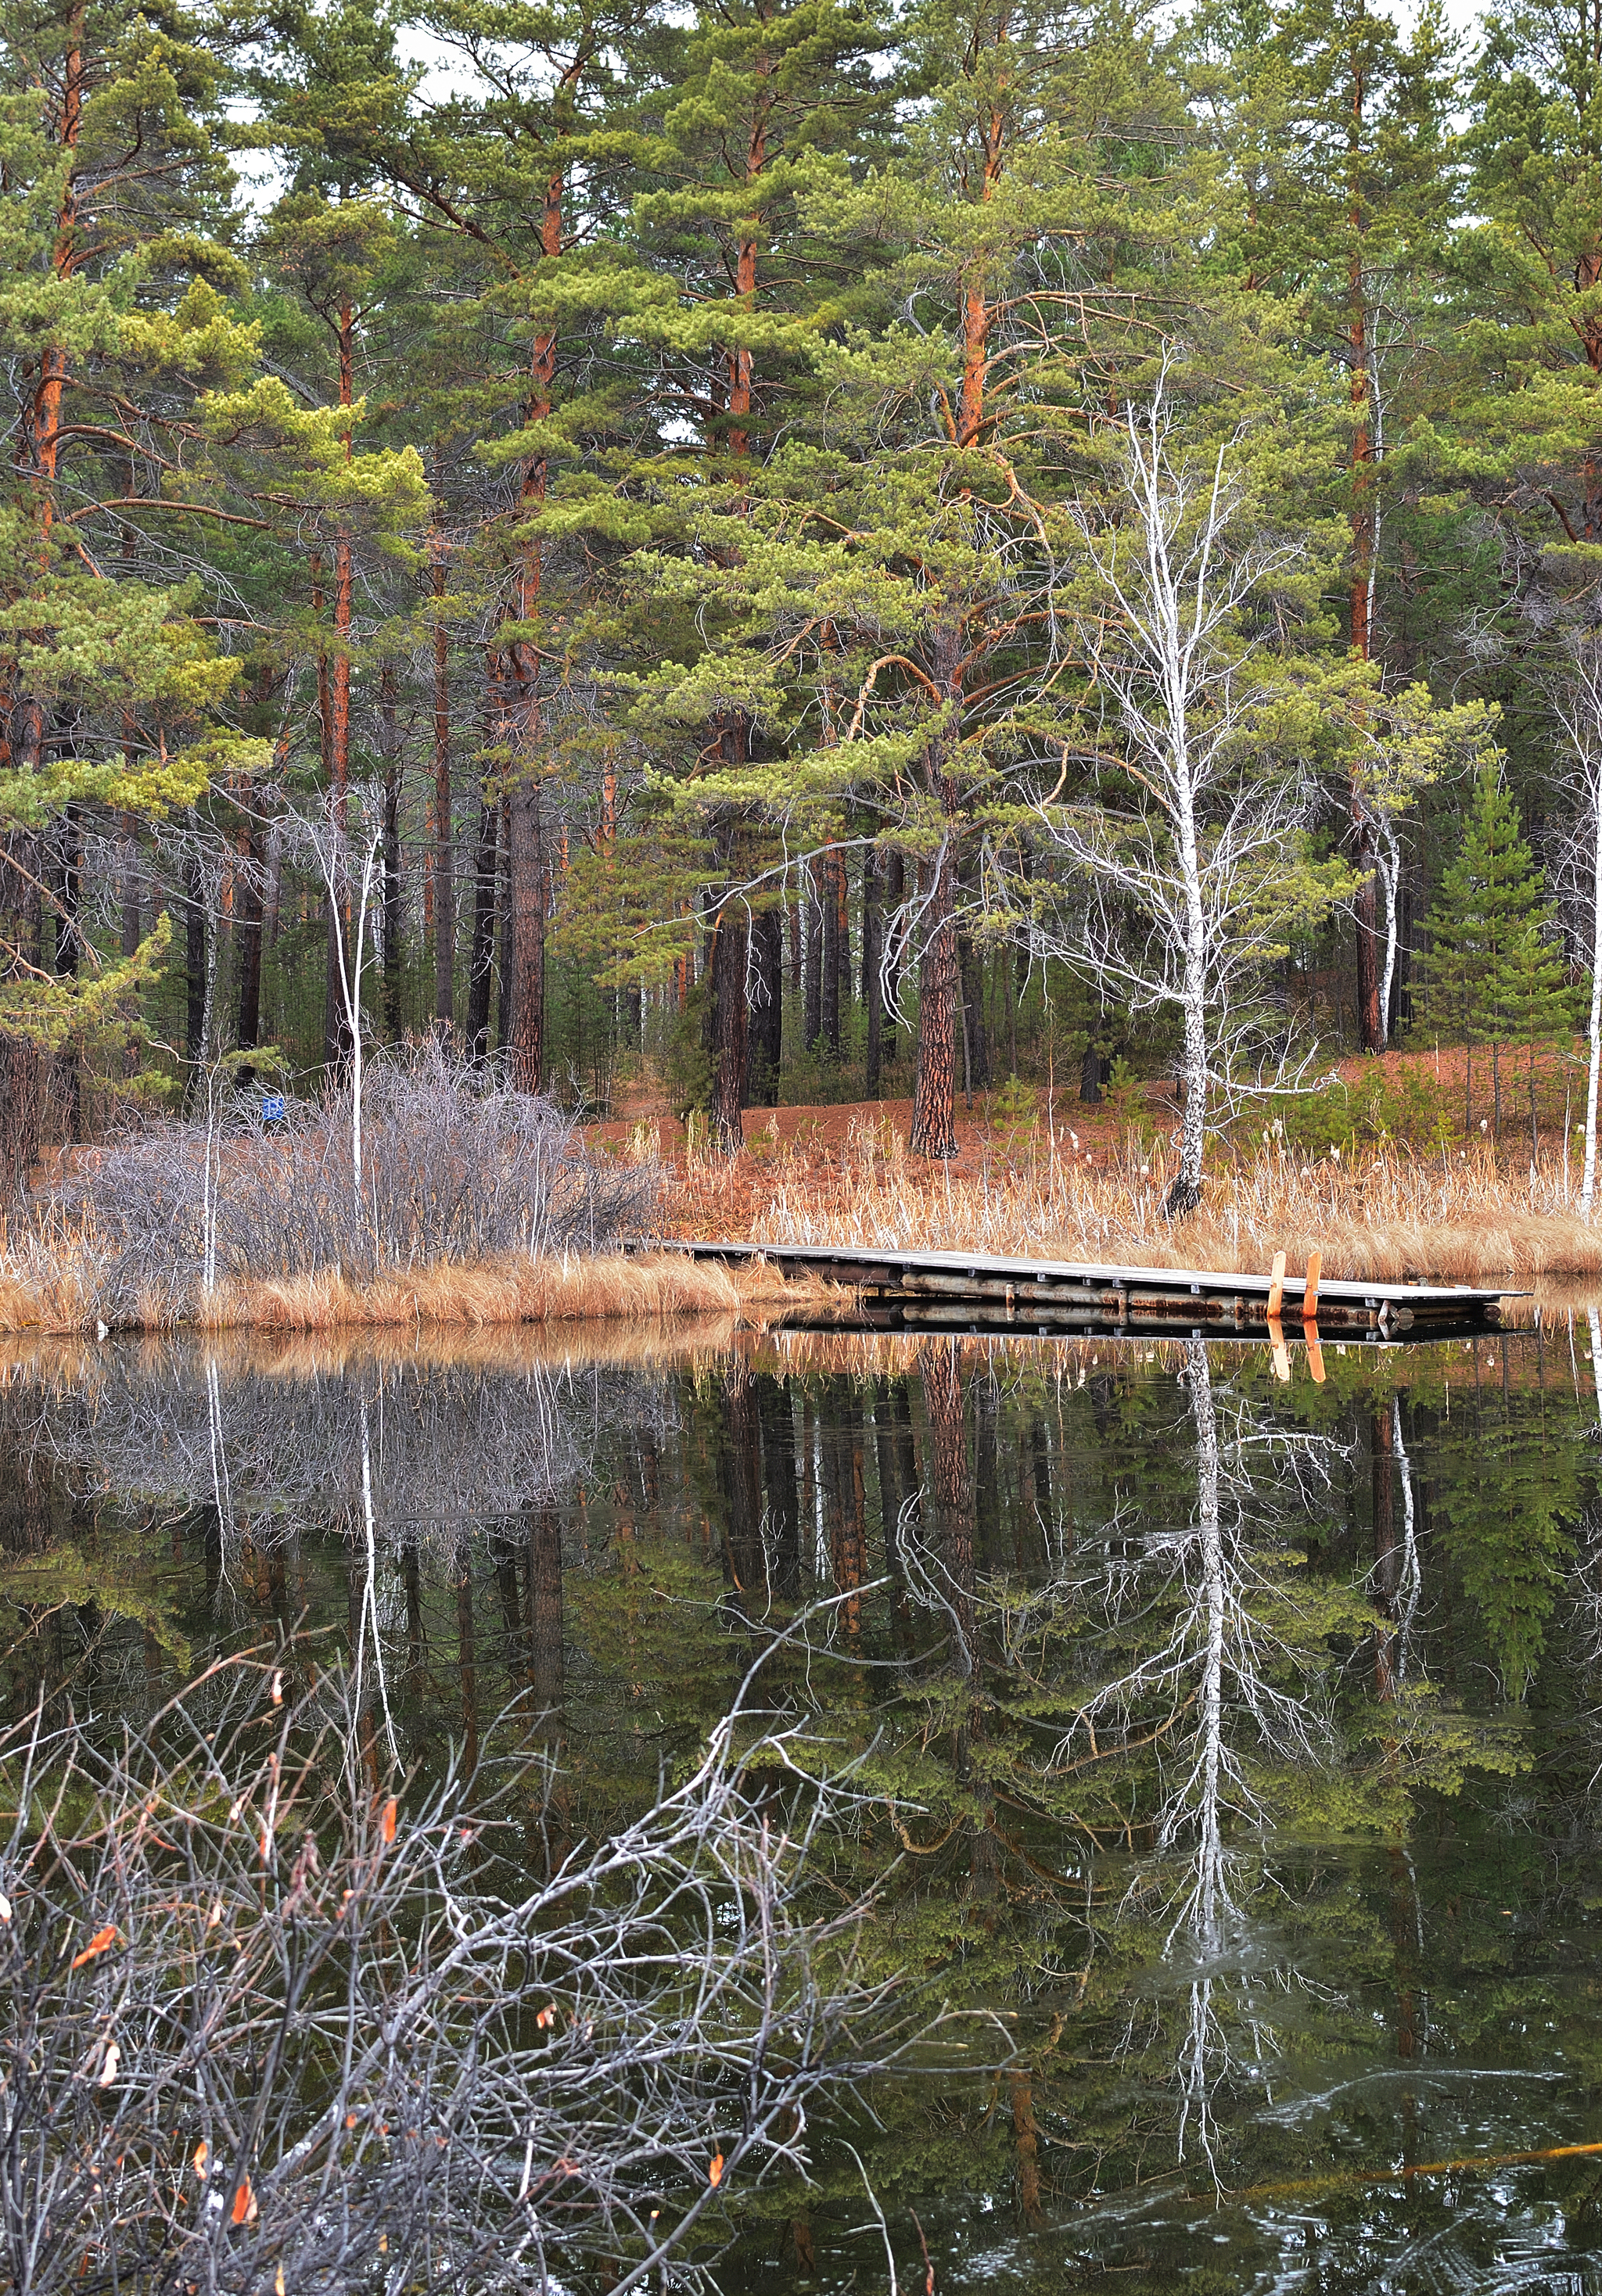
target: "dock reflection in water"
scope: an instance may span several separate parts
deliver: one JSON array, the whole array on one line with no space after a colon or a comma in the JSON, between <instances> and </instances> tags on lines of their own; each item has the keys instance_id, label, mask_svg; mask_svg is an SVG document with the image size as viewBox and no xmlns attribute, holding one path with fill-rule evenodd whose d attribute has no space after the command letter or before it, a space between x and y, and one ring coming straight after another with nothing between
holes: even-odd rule
<instances>
[{"instance_id":1,"label":"dock reflection in water","mask_svg":"<svg viewBox=\"0 0 1602 2296\"><path fill-rule=\"evenodd\" d=\"M947 2046L809 2136L812 2179L727 2195L724 2289L887 2287L886 2241L903 2287L1055 2289L1100 2283L1137 2290L1602 2289L1602 2155L1561 2150L1602 2143L1602 1861L1598 1857L1602 1557L1597 1470L1602 1335L1584 1311L1551 1328L1418 1349L1324 1345L1321 1384L1294 1348L1288 1386L1264 1349L1189 1340L1118 1343L683 1330L640 1349L625 1335L492 1333L450 1343L14 1349L0 1388L8 1695L143 1713L219 1644L270 1635L300 1664L335 1651L359 1660L373 1726L421 1767L474 1750L511 1701L562 1765L571 1838L614 1827L697 1745L768 1641L767 1701L800 1717L871 1798L818 1876L819 1898L877 1889L867 1953L913 2000L976 2010L965 2073Z\"/></svg>"}]
</instances>

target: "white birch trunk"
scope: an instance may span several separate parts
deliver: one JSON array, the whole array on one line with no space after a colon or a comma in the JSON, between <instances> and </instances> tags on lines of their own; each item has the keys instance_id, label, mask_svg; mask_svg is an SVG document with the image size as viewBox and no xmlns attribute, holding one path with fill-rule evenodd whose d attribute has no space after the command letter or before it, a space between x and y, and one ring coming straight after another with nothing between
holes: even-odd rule
<instances>
[{"instance_id":1,"label":"white birch trunk","mask_svg":"<svg viewBox=\"0 0 1602 2296\"><path fill-rule=\"evenodd\" d=\"M1589 786L1591 873L1591 990L1589 1020L1589 1055L1584 1125L1584 1160L1580 1201L1581 1216L1590 1221L1597 1186L1598 1086L1602 1070L1602 788L1593 769Z\"/></svg>"},{"instance_id":2,"label":"white birch trunk","mask_svg":"<svg viewBox=\"0 0 1602 2296\"><path fill-rule=\"evenodd\" d=\"M1384 860L1376 860L1384 899L1384 952L1379 997L1377 1050L1388 1049L1390 1006L1399 954L1398 897L1401 862L1401 848L1392 821L1381 815L1375 825L1387 849Z\"/></svg>"},{"instance_id":3,"label":"white birch trunk","mask_svg":"<svg viewBox=\"0 0 1602 2296\"><path fill-rule=\"evenodd\" d=\"M1186 886L1187 939L1183 999L1185 1103L1183 1112L1179 1171L1168 1193L1165 1209L1171 1218L1181 1216L1195 1209L1202 1198L1208 1086L1207 978L1207 931L1202 900L1194 816L1187 806L1181 825L1180 850Z\"/></svg>"}]
</instances>

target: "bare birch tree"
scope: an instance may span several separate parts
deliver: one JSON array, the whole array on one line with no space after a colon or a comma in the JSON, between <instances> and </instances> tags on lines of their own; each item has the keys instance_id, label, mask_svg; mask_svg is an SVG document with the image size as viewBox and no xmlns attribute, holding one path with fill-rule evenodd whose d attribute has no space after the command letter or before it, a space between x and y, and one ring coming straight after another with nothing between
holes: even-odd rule
<instances>
[{"instance_id":1,"label":"bare birch tree","mask_svg":"<svg viewBox=\"0 0 1602 2296\"><path fill-rule=\"evenodd\" d=\"M1598 1094L1602 1078L1602 632L1568 633L1560 661L1549 677L1549 693L1570 745L1571 761L1567 780L1574 805L1565 857L1569 890L1581 922L1582 941L1590 957L1590 986L1588 1013L1588 1070L1583 1131L1584 1156L1580 1202L1581 1217L1591 1218L1597 1187Z\"/></svg>"},{"instance_id":2,"label":"bare birch tree","mask_svg":"<svg viewBox=\"0 0 1602 2296\"><path fill-rule=\"evenodd\" d=\"M1179 445L1165 377L1125 422L1120 514L1074 511L1081 566L1057 602L1076 626L1099 717L1084 716L1075 749L1097 775L1123 781L1129 801L1109 806L1093 788L1081 801L1042 806L1046 822L1089 899L1080 931L1057 936L1056 948L1111 1002L1176 1013L1181 1025L1183 1110L1180 1166L1166 1201L1170 1217L1184 1216L1200 1202L1212 1091L1233 1082L1254 1041L1260 1053L1268 1037L1249 990L1267 961L1285 948L1287 923L1316 914L1338 896L1337 872L1315 873L1302 859L1297 831L1313 804L1312 775L1302 758L1274 755L1262 720L1282 677L1252 613L1290 578L1303 554L1296 541L1253 530L1240 430L1204 460Z\"/></svg>"}]
</instances>

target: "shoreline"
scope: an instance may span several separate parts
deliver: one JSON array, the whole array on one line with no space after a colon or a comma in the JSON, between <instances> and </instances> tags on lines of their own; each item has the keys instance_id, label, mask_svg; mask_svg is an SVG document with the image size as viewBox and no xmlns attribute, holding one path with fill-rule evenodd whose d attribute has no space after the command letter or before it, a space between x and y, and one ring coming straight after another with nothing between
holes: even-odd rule
<instances>
[{"instance_id":1,"label":"shoreline","mask_svg":"<svg viewBox=\"0 0 1602 2296\"><path fill-rule=\"evenodd\" d=\"M738 1268L696 1261L670 1250L542 1259L516 1255L471 1263L443 1262L353 1282L335 1268L288 1278L233 1279L216 1287L185 1315L151 1308L108 1321L93 1298L93 1270L79 1258L54 1267L0 1270L0 1335L69 1338L97 1333L313 1332L424 1327L456 1329L601 1322L652 1328L678 1318L716 1316L737 1325L798 1307L824 1306L838 1296L836 1286L785 1277L765 1265Z\"/></svg>"},{"instance_id":2,"label":"shoreline","mask_svg":"<svg viewBox=\"0 0 1602 2296\"><path fill-rule=\"evenodd\" d=\"M1560 1149L1512 1168L1484 1144L1420 1152L1386 1141L1344 1157L1276 1147L1212 1166L1200 1208L1175 1224L1162 1211L1172 1162L1167 1144L1129 1133L1089 1145L1067 1128L987 1137L950 1165L914 1158L883 1120L857 1116L826 1145L805 1139L723 1163L690 1154L653 1167L645 1200L654 1241L563 1256L508 1252L346 1276L335 1264L292 1276L230 1276L206 1292L185 1252L153 1253L148 1279L100 1242L92 1218L78 1225L42 1203L39 1219L0 1253L0 1333L47 1335L486 1327L596 1322L648 1329L681 1316L766 1320L799 1311L826 1318L846 1303L838 1285L759 1267L688 1260L673 1245L694 1238L755 1247L972 1251L1002 1258L1267 1275L1281 1250L1294 1275L1317 1250L1326 1282L1457 1285L1590 1301L1602 1295L1602 1226L1574 1209L1573 1173Z\"/></svg>"}]
</instances>

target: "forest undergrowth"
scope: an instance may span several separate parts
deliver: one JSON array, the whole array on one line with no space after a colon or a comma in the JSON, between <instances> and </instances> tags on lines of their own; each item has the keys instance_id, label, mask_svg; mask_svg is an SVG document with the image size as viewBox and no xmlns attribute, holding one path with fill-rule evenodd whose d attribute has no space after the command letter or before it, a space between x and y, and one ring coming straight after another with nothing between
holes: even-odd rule
<instances>
[{"instance_id":1,"label":"forest undergrowth","mask_svg":"<svg viewBox=\"0 0 1602 2296\"><path fill-rule=\"evenodd\" d=\"M374 1065L357 1107L349 1085L317 1102L292 1106L271 1137L242 1100L177 1122L152 1123L44 1177L0 1234L0 1331L53 1333L188 1327L311 1332L349 1327L472 1326L620 1318L637 1324L693 1315L739 1318L798 1295L769 1269L734 1272L647 1249L656 1216L661 1174L650 1158L623 1161L594 1155L571 1121L546 1103L505 1090L428 1046Z\"/></svg>"},{"instance_id":2,"label":"forest undergrowth","mask_svg":"<svg viewBox=\"0 0 1602 2296\"><path fill-rule=\"evenodd\" d=\"M695 1316L756 1324L838 1305L832 1289L760 1266L738 1270L692 1261L671 1247L691 1235L763 1243L951 1249L1100 1263L1264 1272L1281 1250L1294 1267L1318 1250L1327 1279L1602 1286L1602 1232L1580 1212L1577 1169L1555 1125L1525 1140L1450 1130L1439 1084L1432 1084L1423 1137L1364 1136L1375 1082L1287 1104L1287 1116L1214 1141L1200 1207L1180 1221L1164 1212L1178 1152L1148 1087L1064 1122L1063 1106L1018 1086L976 1101L953 1160L913 1155L900 1105L754 1112L746 1153L710 1155L696 1127L678 1140L650 1119L586 1131L558 1111L454 1063L434 1046L384 1057L366 1075L357 1126L349 1087L292 1109L273 1137L239 1104L145 1127L38 1177L29 1198L0 1230L0 1332L62 1333L188 1328L289 1332L614 1323L637 1328ZM1400 1075L1383 1081L1386 1110L1420 1094Z\"/></svg>"}]
</instances>

